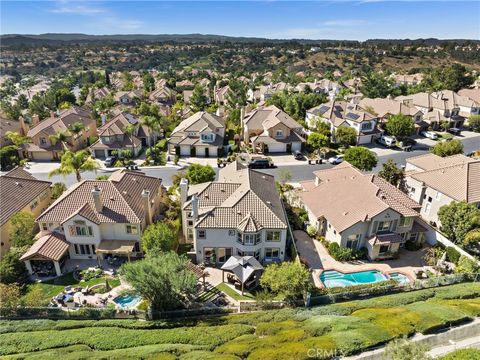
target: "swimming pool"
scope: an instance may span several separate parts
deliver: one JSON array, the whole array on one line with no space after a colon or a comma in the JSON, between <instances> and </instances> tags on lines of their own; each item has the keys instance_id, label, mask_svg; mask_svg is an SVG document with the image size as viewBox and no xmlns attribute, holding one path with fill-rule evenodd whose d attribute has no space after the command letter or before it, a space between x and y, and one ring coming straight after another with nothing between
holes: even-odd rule
<instances>
[{"instance_id":1,"label":"swimming pool","mask_svg":"<svg viewBox=\"0 0 480 360\"><path fill-rule=\"evenodd\" d=\"M113 301L117 304L122 308L126 309L135 307L141 300L141 297L137 295L131 294L127 295L121 296L115 298Z\"/></svg>"},{"instance_id":2,"label":"swimming pool","mask_svg":"<svg viewBox=\"0 0 480 360\"><path fill-rule=\"evenodd\" d=\"M390 279L395 280L399 282L399 284L403 284L402 285L410 282L410 279L405 275L401 273L391 273L387 275L389 275Z\"/></svg>"},{"instance_id":3,"label":"swimming pool","mask_svg":"<svg viewBox=\"0 0 480 360\"><path fill-rule=\"evenodd\" d=\"M387 276L379 271L375 270L365 271L349 273L343 273L333 270L325 271L320 275L320 279L327 288L338 287L343 287L359 285L380 282L388 280Z\"/></svg>"}]
</instances>

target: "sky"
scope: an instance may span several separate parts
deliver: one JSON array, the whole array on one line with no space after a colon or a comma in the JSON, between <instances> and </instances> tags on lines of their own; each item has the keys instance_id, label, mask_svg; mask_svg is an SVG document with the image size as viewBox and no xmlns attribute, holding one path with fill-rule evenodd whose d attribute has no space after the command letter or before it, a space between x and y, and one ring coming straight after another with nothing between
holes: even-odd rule
<instances>
[{"instance_id":1,"label":"sky","mask_svg":"<svg viewBox=\"0 0 480 360\"><path fill-rule=\"evenodd\" d=\"M375 38L392 39L405 38L480 39L480 1L428 1L350 0L286 1L172 1L168 2L152 1L49 1L0 1L0 34L82 33L89 34L186 34L193 33L285 39L298 38L313 39L362 40Z\"/></svg>"}]
</instances>

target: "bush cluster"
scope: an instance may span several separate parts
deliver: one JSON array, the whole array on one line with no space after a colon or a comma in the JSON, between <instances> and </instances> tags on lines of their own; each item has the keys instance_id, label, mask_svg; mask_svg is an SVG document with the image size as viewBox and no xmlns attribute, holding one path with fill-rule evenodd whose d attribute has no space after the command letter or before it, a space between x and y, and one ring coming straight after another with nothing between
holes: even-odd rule
<instances>
[{"instance_id":1,"label":"bush cluster","mask_svg":"<svg viewBox=\"0 0 480 360\"><path fill-rule=\"evenodd\" d=\"M328 250L330 254L335 260L340 261L348 261L357 260L365 258L368 252L366 248L363 248L359 250L342 247L340 247L338 243L333 242L328 245Z\"/></svg>"}]
</instances>

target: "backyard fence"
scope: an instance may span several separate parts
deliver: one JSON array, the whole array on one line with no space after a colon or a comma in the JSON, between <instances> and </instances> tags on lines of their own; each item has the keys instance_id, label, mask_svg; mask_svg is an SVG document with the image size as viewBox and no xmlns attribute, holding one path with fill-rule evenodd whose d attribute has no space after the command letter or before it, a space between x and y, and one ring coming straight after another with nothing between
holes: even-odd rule
<instances>
[{"instance_id":1,"label":"backyard fence","mask_svg":"<svg viewBox=\"0 0 480 360\"><path fill-rule=\"evenodd\" d=\"M466 282L480 282L480 274L462 274L455 274L440 276L422 280L417 280L411 283L404 284L392 283L384 284L380 283L359 288L354 286L350 287L326 289L326 294L317 296L309 294L306 296L305 306L308 307L321 305L353 300L375 296L391 294L401 292L406 292L443 286Z\"/></svg>"}]
</instances>

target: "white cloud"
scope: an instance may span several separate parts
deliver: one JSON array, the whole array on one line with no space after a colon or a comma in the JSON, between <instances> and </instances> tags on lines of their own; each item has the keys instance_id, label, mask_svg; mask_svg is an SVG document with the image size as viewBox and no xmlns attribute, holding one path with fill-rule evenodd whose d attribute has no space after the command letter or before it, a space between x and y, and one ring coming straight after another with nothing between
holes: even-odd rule
<instances>
[{"instance_id":1,"label":"white cloud","mask_svg":"<svg viewBox=\"0 0 480 360\"><path fill-rule=\"evenodd\" d=\"M367 25L368 23L367 21L359 19L340 19L338 20L329 20L322 23L322 25L327 26L334 26L349 27Z\"/></svg>"},{"instance_id":2,"label":"white cloud","mask_svg":"<svg viewBox=\"0 0 480 360\"><path fill-rule=\"evenodd\" d=\"M106 10L96 6L92 3L87 2L86 5L77 2L59 1L54 9L49 10L49 12L60 14L64 14L87 15L95 15L107 12Z\"/></svg>"}]
</instances>

